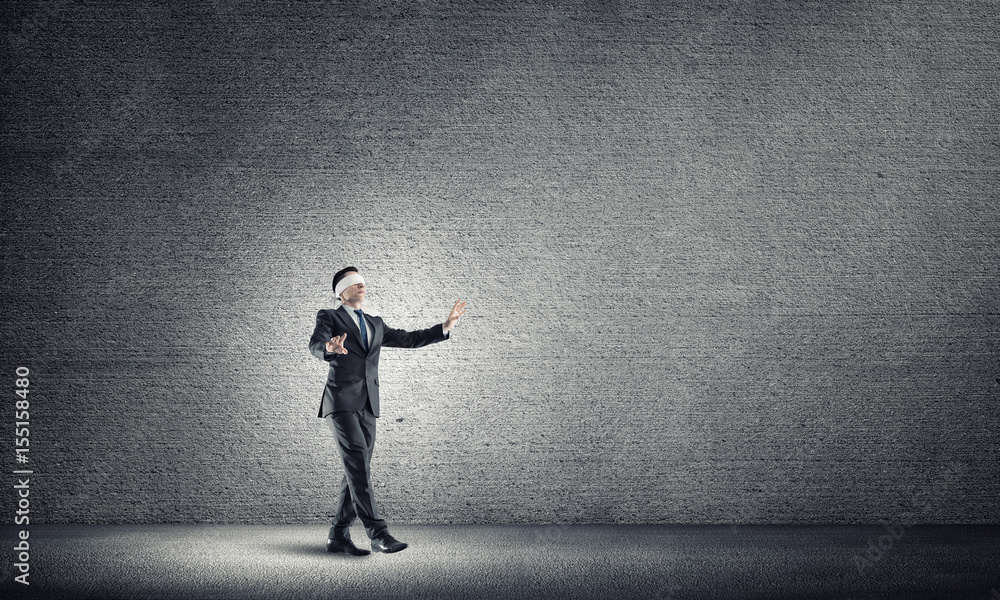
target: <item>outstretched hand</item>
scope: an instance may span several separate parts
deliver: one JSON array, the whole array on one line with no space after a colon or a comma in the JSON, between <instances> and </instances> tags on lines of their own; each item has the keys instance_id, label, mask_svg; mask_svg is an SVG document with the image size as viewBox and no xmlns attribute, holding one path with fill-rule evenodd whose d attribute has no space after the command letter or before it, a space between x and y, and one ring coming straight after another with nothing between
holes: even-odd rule
<instances>
[{"instance_id":1,"label":"outstretched hand","mask_svg":"<svg viewBox=\"0 0 1000 600\"><path fill-rule=\"evenodd\" d=\"M444 332L450 331L457 323L460 318L466 311L466 302L459 300L455 302L446 321L444 322L443 327Z\"/></svg>"},{"instance_id":2,"label":"outstretched hand","mask_svg":"<svg viewBox=\"0 0 1000 600\"><path fill-rule=\"evenodd\" d=\"M330 341L326 342L326 350L328 353L345 354L349 354L343 344L346 339L347 334L345 333L338 336L332 337Z\"/></svg>"}]
</instances>

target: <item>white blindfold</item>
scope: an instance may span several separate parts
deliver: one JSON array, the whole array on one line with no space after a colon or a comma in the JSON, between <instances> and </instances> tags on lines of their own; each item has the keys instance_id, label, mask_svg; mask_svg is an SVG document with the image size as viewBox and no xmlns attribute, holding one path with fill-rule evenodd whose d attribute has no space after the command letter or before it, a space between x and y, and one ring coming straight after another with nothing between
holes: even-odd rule
<instances>
[{"instance_id":1,"label":"white blindfold","mask_svg":"<svg viewBox=\"0 0 1000 600\"><path fill-rule=\"evenodd\" d=\"M338 282L335 289L335 294L338 298L344 290L353 285L360 283L364 283L364 280L360 274L356 273L351 273Z\"/></svg>"}]
</instances>

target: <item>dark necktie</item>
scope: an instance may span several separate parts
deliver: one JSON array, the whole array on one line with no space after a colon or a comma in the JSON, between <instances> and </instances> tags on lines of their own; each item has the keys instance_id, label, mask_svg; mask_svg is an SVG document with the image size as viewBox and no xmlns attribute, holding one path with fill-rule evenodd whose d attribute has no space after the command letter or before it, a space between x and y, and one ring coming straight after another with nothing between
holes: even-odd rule
<instances>
[{"instance_id":1,"label":"dark necktie","mask_svg":"<svg viewBox=\"0 0 1000 600\"><path fill-rule=\"evenodd\" d=\"M356 309L353 311L357 314L361 336L363 343L363 347L366 352L369 350L368 345L367 333L366 328L366 324L363 313L362 309Z\"/></svg>"}]
</instances>

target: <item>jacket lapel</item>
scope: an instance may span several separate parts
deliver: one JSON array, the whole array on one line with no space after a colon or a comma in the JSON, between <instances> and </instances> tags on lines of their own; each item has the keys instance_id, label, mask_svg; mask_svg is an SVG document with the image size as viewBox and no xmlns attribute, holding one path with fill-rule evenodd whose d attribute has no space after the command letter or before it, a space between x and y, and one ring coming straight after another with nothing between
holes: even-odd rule
<instances>
[{"instance_id":1,"label":"jacket lapel","mask_svg":"<svg viewBox=\"0 0 1000 600\"><path fill-rule=\"evenodd\" d=\"M374 317L369 319L369 323L374 326L373 332L372 343L370 349L381 345L384 333L384 324L381 319L382 318Z\"/></svg>"},{"instance_id":2,"label":"jacket lapel","mask_svg":"<svg viewBox=\"0 0 1000 600\"><path fill-rule=\"evenodd\" d=\"M348 309L342 305L333 311L337 317L341 320L344 325L361 347L363 350L364 346L361 339L359 328L354 315L346 312Z\"/></svg>"}]
</instances>

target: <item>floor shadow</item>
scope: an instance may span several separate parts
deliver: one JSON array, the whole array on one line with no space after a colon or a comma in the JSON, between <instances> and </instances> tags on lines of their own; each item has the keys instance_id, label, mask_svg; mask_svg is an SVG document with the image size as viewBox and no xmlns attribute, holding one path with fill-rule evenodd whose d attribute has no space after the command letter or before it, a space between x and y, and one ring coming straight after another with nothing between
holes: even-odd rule
<instances>
[{"instance_id":1,"label":"floor shadow","mask_svg":"<svg viewBox=\"0 0 1000 600\"><path fill-rule=\"evenodd\" d=\"M343 553L331 552L327 552L324 543L293 543L272 546L276 553L297 556L308 556L313 557L326 556L332 559L357 560L366 558L366 556L354 556Z\"/></svg>"}]
</instances>

